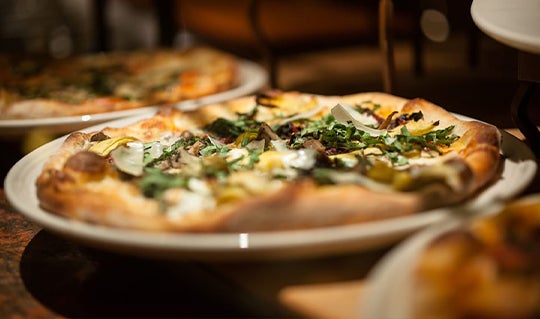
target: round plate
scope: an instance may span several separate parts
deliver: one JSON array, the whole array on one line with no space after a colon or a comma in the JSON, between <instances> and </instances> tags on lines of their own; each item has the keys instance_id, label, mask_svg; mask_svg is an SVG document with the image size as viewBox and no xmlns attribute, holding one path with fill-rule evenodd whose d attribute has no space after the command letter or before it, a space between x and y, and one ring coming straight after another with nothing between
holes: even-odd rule
<instances>
[{"instance_id":1,"label":"round plate","mask_svg":"<svg viewBox=\"0 0 540 319\"><path fill-rule=\"evenodd\" d=\"M60 138L42 146L24 157L12 167L5 180L5 193L11 204L27 218L46 229L59 235L102 249L144 256L164 258L190 258L202 260L250 260L316 257L353 252L391 244L418 230L441 220L460 207L444 208L423 212L415 215L362 224L339 226L305 230L243 233L222 233L206 234L147 232L106 227L64 218L40 209L36 195L35 181L42 169L44 163L57 149L62 143L64 138ZM518 139L507 133L503 132L502 152L504 156L501 169L501 177L490 185L471 201L463 204L464 206L481 205L495 201L509 199L524 190L535 175L537 167L534 156L528 147ZM150 115L121 119L83 130L93 131L106 126L123 126Z\"/></svg>"},{"instance_id":2,"label":"round plate","mask_svg":"<svg viewBox=\"0 0 540 319\"><path fill-rule=\"evenodd\" d=\"M159 106L148 106L134 109L103 113L76 116L30 119L0 120L0 135L5 136L18 136L26 134L32 129L44 129L52 133L62 134L100 123L126 117L134 116L156 110ZM238 86L232 89L196 99L188 100L176 103L176 107L183 109L193 109L206 104L216 103L250 94L258 90L267 84L268 78L266 71L259 64L244 60L240 60L240 82Z\"/></svg>"},{"instance_id":3,"label":"round plate","mask_svg":"<svg viewBox=\"0 0 540 319\"><path fill-rule=\"evenodd\" d=\"M534 0L474 0L471 6L471 15L476 25L485 33L500 42L517 49L531 53L540 54L540 1Z\"/></svg>"},{"instance_id":4,"label":"round plate","mask_svg":"<svg viewBox=\"0 0 540 319\"><path fill-rule=\"evenodd\" d=\"M386 318L401 319L415 319L413 305L414 281L414 270L418 259L424 248L434 239L445 232L462 226L467 223L467 216L455 216L456 218L449 219L444 222L433 225L416 234L399 245L389 253L376 265L368 276L369 286L369 294L364 295L360 310L361 318L370 319ZM519 199L519 201L540 202L540 194L533 194ZM493 213L498 211L504 206L500 204L491 206L485 213Z\"/></svg>"},{"instance_id":5,"label":"round plate","mask_svg":"<svg viewBox=\"0 0 540 319\"><path fill-rule=\"evenodd\" d=\"M415 235L398 246L384 257L372 270L367 279L370 284L369 289L369 294L366 293L360 308L361 312L361 317L367 319L385 318L402 319L414 319L413 301L414 287L413 282L414 278L413 274L416 261L425 246L435 237L445 231L457 226L459 222L453 219L429 227Z\"/></svg>"}]
</instances>

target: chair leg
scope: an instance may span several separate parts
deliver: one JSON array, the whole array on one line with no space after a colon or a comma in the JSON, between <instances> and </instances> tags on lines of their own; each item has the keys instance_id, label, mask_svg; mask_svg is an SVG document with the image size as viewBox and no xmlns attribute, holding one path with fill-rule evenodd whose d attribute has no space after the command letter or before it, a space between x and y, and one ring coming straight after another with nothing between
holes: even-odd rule
<instances>
[{"instance_id":1,"label":"chair leg","mask_svg":"<svg viewBox=\"0 0 540 319\"><path fill-rule=\"evenodd\" d=\"M159 44L164 47L169 47L173 45L176 32L175 18L174 13L176 9L175 2L172 0L161 0L155 2L155 6L159 28Z\"/></svg>"},{"instance_id":2,"label":"chair leg","mask_svg":"<svg viewBox=\"0 0 540 319\"><path fill-rule=\"evenodd\" d=\"M479 60L479 45L480 31L474 24L470 26L468 34L468 63L469 67L473 68L477 66L478 66Z\"/></svg>"},{"instance_id":3,"label":"chair leg","mask_svg":"<svg viewBox=\"0 0 540 319\"><path fill-rule=\"evenodd\" d=\"M105 51L109 50L109 39L106 20L106 5L107 5L105 0L96 0L93 2L93 13L95 33L96 41L96 45L95 50L99 52Z\"/></svg>"},{"instance_id":4,"label":"chair leg","mask_svg":"<svg viewBox=\"0 0 540 319\"><path fill-rule=\"evenodd\" d=\"M379 42L383 60L382 67L383 88L385 92L392 93L395 88L395 68L394 59L393 36L393 22L394 6L392 0L379 0Z\"/></svg>"},{"instance_id":5,"label":"chair leg","mask_svg":"<svg viewBox=\"0 0 540 319\"><path fill-rule=\"evenodd\" d=\"M278 57L267 40L262 30L259 17L259 8L260 2L257 0L251 0L249 3L248 12L248 16L250 23L252 29L258 42L259 53L261 57L266 65L269 75L270 88L274 89L279 88L278 79Z\"/></svg>"},{"instance_id":6,"label":"chair leg","mask_svg":"<svg viewBox=\"0 0 540 319\"><path fill-rule=\"evenodd\" d=\"M413 60L414 74L417 76L421 76L425 73L423 61L424 53L424 38L422 30L420 25L420 21L422 13L422 8L419 2L414 9L414 16L413 18L415 23L413 31Z\"/></svg>"},{"instance_id":7,"label":"chair leg","mask_svg":"<svg viewBox=\"0 0 540 319\"><path fill-rule=\"evenodd\" d=\"M540 158L540 132L536 125L530 119L527 113L531 98L534 92L538 87L538 83L523 81L520 84L512 102L511 111L512 119L527 140L532 150L537 158Z\"/></svg>"}]
</instances>

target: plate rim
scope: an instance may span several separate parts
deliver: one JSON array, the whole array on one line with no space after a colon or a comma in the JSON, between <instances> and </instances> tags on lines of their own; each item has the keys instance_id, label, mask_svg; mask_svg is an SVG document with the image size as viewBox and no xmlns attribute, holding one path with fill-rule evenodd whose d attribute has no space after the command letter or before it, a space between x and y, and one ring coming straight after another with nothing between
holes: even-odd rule
<instances>
[{"instance_id":1,"label":"plate rim","mask_svg":"<svg viewBox=\"0 0 540 319\"><path fill-rule=\"evenodd\" d=\"M9 170L4 183L6 197L13 207L25 217L43 228L61 235L99 247L105 243L112 250L128 251L141 248L140 255L159 256L164 252L174 253L178 257L188 256L200 259L219 259L232 260L246 258L250 259L269 258L301 258L364 250L392 243L418 230L442 220L448 214L461 206L442 207L412 216L399 217L370 223L326 227L302 230L243 233L224 233L204 234L151 232L116 228L91 224L81 221L71 220L45 211L38 207L34 181L41 171L43 163L60 145L67 135L41 146L21 159ZM511 147L523 164L523 159L531 160L526 169L528 175L521 178L521 184L508 194L510 198L522 192L530 183L536 174L537 164L531 150L520 140L507 132L502 131L503 147ZM106 126L123 125L149 115L145 114L100 124L80 131L96 130ZM23 183L19 184L22 173L27 175Z\"/></svg>"}]
</instances>

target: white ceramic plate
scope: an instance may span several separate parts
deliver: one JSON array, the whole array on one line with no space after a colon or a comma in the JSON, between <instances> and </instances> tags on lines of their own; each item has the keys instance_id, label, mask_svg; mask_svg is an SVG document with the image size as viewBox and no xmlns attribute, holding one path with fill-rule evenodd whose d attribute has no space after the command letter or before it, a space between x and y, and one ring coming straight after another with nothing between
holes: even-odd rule
<instances>
[{"instance_id":1,"label":"white ceramic plate","mask_svg":"<svg viewBox=\"0 0 540 319\"><path fill-rule=\"evenodd\" d=\"M61 134L81 129L93 125L111 120L144 114L157 109L157 106L150 106L141 108L111 112L78 116L58 117L50 118L28 119L0 120L0 135L5 136L18 136L27 134L29 130L36 129L44 129L48 132ZM240 60L240 82L238 86L229 90L196 99L188 100L177 103L175 106L181 109L193 109L203 105L224 101L250 94L255 92L267 84L268 78L267 73L262 67L255 63L245 60Z\"/></svg>"},{"instance_id":2,"label":"white ceramic plate","mask_svg":"<svg viewBox=\"0 0 540 319\"><path fill-rule=\"evenodd\" d=\"M459 227L468 221L466 218L455 217L444 221L444 223L438 223L427 228L416 234L399 245L388 254L374 267L372 272L368 275L369 293L363 294L363 301L360 308L360 317L366 319L392 318L395 319L414 319L413 299L412 298L414 290L413 275L417 260L425 247L434 239L445 232ZM534 194L519 199L519 201L525 201L536 202L540 201L540 194ZM495 205L490 207L489 213L497 212L503 205Z\"/></svg>"},{"instance_id":3,"label":"white ceramic plate","mask_svg":"<svg viewBox=\"0 0 540 319\"><path fill-rule=\"evenodd\" d=\"M471 6L471 15L476 25L485 33L500 42L517 49L531 53L540 54L540 0L474 0Z\"/></svg>"},{"instance_id":4,"label":"white ceramic plate","mask_svg":"<svg viewBox=\"0 0 540 319\"><path fill-rule=\"evenodd\" d=\"M414 291L413 278L413 274L416 261L425 246L438 235L445 231L457 226L460 221L453 219L450 221L445 220L445 223L438 223L423 230L399 245L389 253L374 267L367 280L369 293L363 294L363 300L360 307L360 317L367 319L389 318L398 319L413 319L413 302L412 298Z\"/></svg>"},{"instance_id":5,"label":"white ceramic plate","mask_svg":"<svg viewBox=\"0 0 540 319\"><path fill-rule=\"evenodd\" d=\"M330 227L308 230L246 233L188 234L154 233L105 227L67 219L47 212L39 208L36 196L35 181L40 172L45 161L64 142L62 137L40 147L17 162L8 173L5 182L5 193L11 204L27 218L46 229L59 235L71 239L102 249L144 256L167 258L190 258L202 260L251 260L316 257L353 252L386 245L393 243L416 231L443 219L458 207L437 209L412 216L398 218L364 224ZM463 205L479 205L498 200L506 200L516 195L525 189L535 175L537 167L534 157L529 148L518 139L507 133L503 133L502 151L505 158L502 165L502 176L472 201ZM93 130L106 126L122 126L149 115L143 115L102 124L85 130Z\"/></svg>"}]
</instances>

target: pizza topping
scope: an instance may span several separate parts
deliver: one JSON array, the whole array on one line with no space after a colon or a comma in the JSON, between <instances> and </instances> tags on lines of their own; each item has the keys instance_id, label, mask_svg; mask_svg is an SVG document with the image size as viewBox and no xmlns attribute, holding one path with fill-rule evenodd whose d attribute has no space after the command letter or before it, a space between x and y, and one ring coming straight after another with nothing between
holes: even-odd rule
<instances>
[{"instance_id":1,"label":"pizza topping","mask_svg":"<svg viewBox=\"0 0 540 319\"><path fill-rule=\"evenodd\" d=\"M118 147L110 152L110 156L114 161L115 166L121 171L134 176L138 176L142 175L144 165L143 161L144 157L144 147L143 143L137 141L135 142L128 142L125 144Z\"/></svg>"},{"instance_id":2,"label":"pizza topping","mask_svg":"<svg viewBox=\"0 0 540 319\"><path fill-rule=\"evenodd\" d=\"M127 143L137 141L137 139L133 137L127 136L122 136L114 138L106 139L98 142L92 145L89 149L89 151L93 152L101 156L106 156L112 151L118 147Z\"/></svg>"},{"instance_id":3,"label":"pizza topping","mask_svg":"<svg viewBox=\"0 0 540 319\"><path fill-rule=\"evenodd\" d=\"M351 123L357 128L367 133L372 136L379 136L384 135L388 132L383 129L375 129L366 125L362 123L358 120L349 112L347 110L343 105L338 104L332 108L331 112L335 119L342 124Z\"/></svg>"},{"instance_id":4,"label":"pizza topping","mask_svg":"<svg viewBox=\"0 0 540 319\"><path fill-rule=\"evenodd\" d=\"M325 104L319 103L312 108L306 111L294 114L288 117L286 117L278 121L274 125L280 127L278 126L283 126L284 124L298 120L300 120L314 117L316 115L322 111L325 107Z\"/></svg>"},{"instance_id":5,"label":"pizza topping","mask_svg":"<svg viewBox=\"0 0 540 319\"><path fill-rule=\"evenodd\" d=\"M260 93L256 95L255 100L257 104L263 106L267 107L274 108L278 107L276 102L277 102L281 95L279 91L267 91L269 92Z\"/></svg>"},{"instance_id":6,"label":"pizza topping","mask_svg":"<svg viewBox=\"0 0 540 319\"><path fill-rule=\"evenodd\" d=\"M265 146L268 147L271 141L274 140L279 140L280 138L272 129L268 124L263 122L260 125L256 139L261 140L259 139L263 139L265 143Z\"/></svg>"},{"instance_id":7,"label":"pizza topping","mask_svg":"<svg viewBox=\"0 0 540 319\"><path fill-rule=\"evenodd\" d=\"M283 180L272 179L267 176L250 171L237 171L230 174L228 180L223 184L217 185L216 192L216 196L218 203L228 203L245 198L251 195L264 194L278 190L284 186Z\"/></svg>"},{"instance_id":8,"label":"pizza topping","mask_svg":"<svg viewBox=\"0 0 540 319\"><path fill-rule=\"evenodd\" d=\"M263 172L268 172L277 177L279 176L291 179L295 178L299 175L299 171L306 171L312 169L316 163L316 152L311 149L302 149L298 150L289 150L284 152L270 151L265 152L260 155L258 161L255 165L257 169Z\"/></svg>"},{"instance_id":9,"label":"pizza topping","mask_svg":"<svg viewBox=\"0 0 540 319\"><path fill-rule=\"evenodd\" d=\"M332 116L327 116L317 121L312 121L305 125L299 133L294 133L290 139L292 148L301 148L304 142L313 139L317 140L324 146L326 155L332 155L377 148L382 156L395 166L400 166L408 164L411 158L428 156L435 157L441 154L443 148L452 144L458 137L452 133L453 125L441 130L430 131L423 135L415 136L410 133L406 125L397 130L390 132L376 130L368 127L364 130L358 128L363 126L355 125L350 121L342 123ZM336 107L337 112L345 111L345 107ZM369 132L375 133L374 137ZM428 127L434 127L431 123Z\"/></svg>"},{"instance_id":10,"label":"pizza topping","mask_svg":"<svg viewBox=\"0 0 540 319\"><path fill-rule=\"evenodd\" d=\"M409 178L405 179L394 179L393 182L395 189L405 191L409 191L419 189L427 185L431 185L435 183L440 183L451 189L454 193L466 192L470 186L463 183L463 175L471 175L470 169L461 161L458 161L451 158L443 162L435 162L430 165L418 166L412 166L409 172Z\"/></svg>"},{"instance_id":11,"label":"pizza topping","mask_svg":"<svg viewBox=\"0 0 540 319\"><path fill-rule=\"evenodd\" d=\"M381 130L389 128L390 125L392 121L393 116L397 114L398 113L397 111L393 111L379 126L378 129Z\"/></svg>"},{"instance_id":12,"label":"pizza topping","mask_svg":"<svg viewBox=\"0 0 540 319\"><path fill-rule=\"evenodd\" d=\"M146 164L151 161L158 158L163 154L164 150L164 145L159 142L156 141L145 144L144 149L143 158L143 162Z\"/></svg>"},{"instance_id":13,"label":"pizza topping","mask_svg":"<svg viewBox=\"0 0 540 319\"><path fill-rule=\"evenodd\" d=\"M189 213L203 211L212 209L216 207L216 199L212 196L212 191L205 182L195 178L191 178L187 180L186 188L182 189L178 188L173 188L166 190L163 196L165 205L167 205L167 216L174 218L180 218Z\"/></svg>"},{"instance_id":14,"label":"pizza topping","mask_svg":"<svg viewBox=\"0 0 540 319\"><path fill-rule=\"evenodd\" d=\"M435 131L429 130L436 126L432 123L424 123L421 112L396 116L394 111L381 122L367 111L364 104L357 109L339 104L332 108L332 113L317 120L293 115L273 126L266 122L257 120L258 106L246 113L238 113L236 119L218 118L204 127L203 131L197 133L185 131L179 139L167 146L158 141L143 144L130 137L118 137L97 142L89 149L103 156L110 155L118 170L133 176L141 176L141 190L149 197L161 197L169 188L181 188L189 192L189 181L195 178L216 179L219 184L226 183L227 179L235 173L252 169L273 179L283 179L292 180L310 176L320 183L327 184L353 183L380 190L400 190L411 191L422 188L424 184L438 180L455 190L460 186L454 178L455 171L446 167L438 170L436 161L423 168L424 161L441 156L440 147L451 144L458 137L451 134L453 127ZM393 130L377 129L370 126L390 128L398 122L402 126ZM322 104L314 103L315 107L309 110L310 115L313 111L319 112ZM409 125L417 132L428 132L418 136L410 133ZM226 197L232 198L230 189ZM362 124L359 119L372 124Z\"/></svg>"},{"instance_id":15,"label":"pizza topping","mask_svg":"<svg viewBox=\"0 0 540 319\"><path fill-rule=\"evenodd\" d=\"M249 118L249 114L239 114L239 118L236 120L230 120L223 118L219 118L214 121L205 127L205 130L212 134L222 138L230 138L235 139L243 133L252 130L257 130L258 122L254 120Z\"/></svg>"},{"instance_id":16,"label":"pizza topping","mask_svg":"<svg viewBox=\"0 0 540 319\"><path fill-rule=\"evenodd\" d=\"M444 160L439 160L446 146L452 144L458 137L452 134L453 126L438 130L434 130L438 124L424 121L421 112L406 114L391 112L384 118L376 114L375 110L381 106L368 103L360 103L354 107L344 104L338 104L332 108L330 114L320 117L315 115L328 107L314 99L302 101L301 113L280 112L281 103L288 104L276 98L259 96L257 103L249 112L237 113L236 118L219 117L201 129L178 132L168 132L160 139L144 143L131 136L110 137L103 133L92 134L89 151L107 159L117 170L131 176L146 197L158 199L168 213L176 217L199 210L213 209L215 205L259 193L266 188L273 189L281 187L279 181L290 181L310 178L318 184L355 184L379 191L415 191L434 183L441 183L454 191L460 191L460 168L452 166L451 154L447 154ZM260 102L274 112L270 117L264 109L259 110Z\"/></svg>"}]
</instances>

